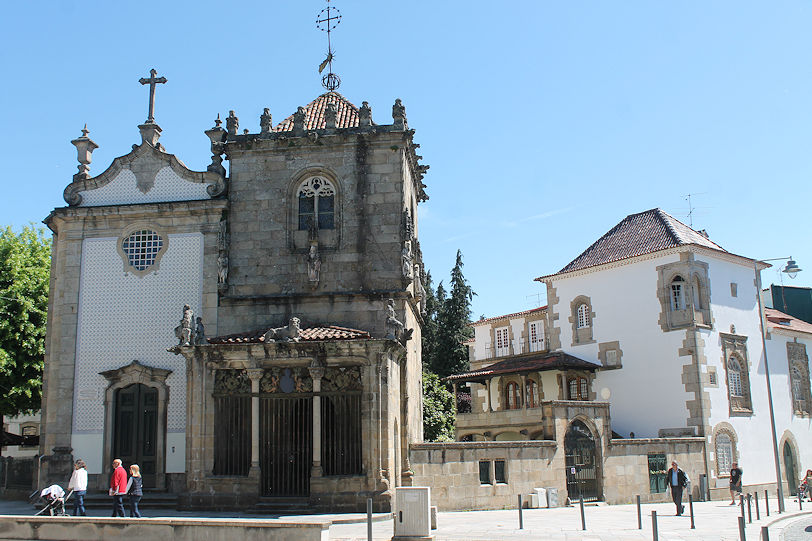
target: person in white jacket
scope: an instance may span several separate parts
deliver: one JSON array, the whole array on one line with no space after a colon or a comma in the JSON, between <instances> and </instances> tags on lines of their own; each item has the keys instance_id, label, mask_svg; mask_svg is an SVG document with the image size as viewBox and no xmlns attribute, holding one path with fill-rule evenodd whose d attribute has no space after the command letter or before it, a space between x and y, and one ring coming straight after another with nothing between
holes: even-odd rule
<instances>
[{"instance_id":1,"label":"person in white jacket","mask_svg":"<svg viewBox=\"0 0 812 541\"><path fill-rule=\"evenodd\" d=\"M86 494L88 478L85 462L79 458L75 463L73 472L68 486L68 490L73 490L74 497L74 516L86 516L86 510L84 504L84 498Z\"/></svg>"}]
</instances>

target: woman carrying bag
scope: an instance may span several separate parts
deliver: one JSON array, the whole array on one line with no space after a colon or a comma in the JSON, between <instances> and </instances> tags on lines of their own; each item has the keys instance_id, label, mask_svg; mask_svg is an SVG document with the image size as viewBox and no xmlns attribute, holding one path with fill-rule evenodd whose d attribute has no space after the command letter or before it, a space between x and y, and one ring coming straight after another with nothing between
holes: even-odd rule
<instances>
[{"instance_id":1,"label":"woman carrying bag","mask_svg":"<svg viewBox=\"0 0 812 541\"><path fill-rule=\"evenodd\" d=\"M138 508L138 504L141 499L143 494L142 485L142 479L139 466L133 463L130 467L130 473L131 475L127 485L127 493L129 498L130 512L130 518L142 518Z\"/></svg>"}]
</instances>

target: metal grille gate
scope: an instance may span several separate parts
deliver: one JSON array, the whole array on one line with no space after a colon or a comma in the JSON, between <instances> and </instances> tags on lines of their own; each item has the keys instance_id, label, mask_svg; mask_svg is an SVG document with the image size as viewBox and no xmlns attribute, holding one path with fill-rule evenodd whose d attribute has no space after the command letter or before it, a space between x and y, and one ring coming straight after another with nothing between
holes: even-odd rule
<instances>
[{"instance_id":1,"label":"metal grille gate","mask_svg":"<svg viewBox=\"0 0 812 541\"><path fill-rule=\"evenodd\" d=\"M598 479L598 466L596 458L596 445L591 433L587 427L581 422L576 420L570 426L565 436L565 456L567 487L568 495L571 501L578 501L582 495L585 501L598 501L600 497L600 491Z\"/></svg>"},{"instance_id":2,"label":"metal grille gate","mask_svg":"<svg viewBox=\"0 0 812 541\"><path fill-rule=\"evenodd\" d=\"M312 463L312 396L283 397L276 395L260 395L260 434L261 492L263 496L301 497L309 495L310 474Z\"/></svg>"},{"instance_id":3,"label":"metal grille gate","mask_svg":"<svg viewBox=\"0 0 812 541\"><path fill-rule=\"evenodd\" d=\"M213 471L214 475L248 475L251 459L251 428L252 416L250 395L215 395L215 417L214 462Z\"/></svg>"},{"instance_id":4,"label":"metal grille gate","mask_svg":"<svg viewBox=\"0 0 812 541\"><path fill-rule=\"evenodd\" d=\"M327 476L338 475L356 475L362 473L361 431L361 392L345 392L343 393L325 393L321 395L322 459L323 474Z\"/></svg>"}]
</instances>

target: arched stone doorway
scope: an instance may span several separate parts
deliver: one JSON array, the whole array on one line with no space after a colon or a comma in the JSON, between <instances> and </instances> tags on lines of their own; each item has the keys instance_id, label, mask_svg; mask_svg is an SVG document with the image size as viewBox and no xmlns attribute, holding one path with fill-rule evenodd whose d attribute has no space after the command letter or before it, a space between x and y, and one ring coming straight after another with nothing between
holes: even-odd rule
<instances>
[{"instance_id":1,"label":"arched stone doorway","mask_svg":"<svg viewBox=\"0 0 812 541\"><path fill-rule=\"evenodd\" d=\"M582 495L585 501L599 501L601 493L599 483L599 468L595 438L587 426L581 420L575 420L570 425L565 435L564 443L567 486L568 495L571 501L578 501Z\"/></svg>"},{"instance_id":2,"label":"arched stone doorway","mask_svg":"<svg viewBox=\"0 0 812 541\"><path fill-rule=\"evenodd\" d=\"M165 463L166 459L166 426L169 391L166 380L172 370L144 366L134 359L129 365L101 373L109 382L105 395L105 428L103 457L105 468L109 468L113 458L121 458L126 469L134 462L140 465L146 488L166 489Z\"/></svg>"},{"instance_id":3,"label":"arched stone doorway","mask_svg":"<svg viewBox=\"0 0 812 541\"><path fill-rule=\"evenodd\" d=\"M785 441L783 447L784 468L786 480L788 484L790 493L792 495L796 495L799 476L798 478L798 466L796 458L789 441Z\"/></svg>"}]
</instances>

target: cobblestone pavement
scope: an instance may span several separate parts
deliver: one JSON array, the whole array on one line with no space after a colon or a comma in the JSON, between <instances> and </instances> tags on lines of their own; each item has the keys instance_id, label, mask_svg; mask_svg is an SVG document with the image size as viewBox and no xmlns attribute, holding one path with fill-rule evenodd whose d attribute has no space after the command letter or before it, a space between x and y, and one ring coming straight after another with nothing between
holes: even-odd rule
<instances>
[{"instance_id":1,"label":"cobblestone pavement","mask_svg":"<svg viewBox=\"0 0 812 541\"><path fill-rule=\"evenodd\" d=\"M796 520L787 525L784 529L780 538L780 541L808 541L812 540L812 517L807 516L799 520Z\"/></svg>"}]
</instances>

